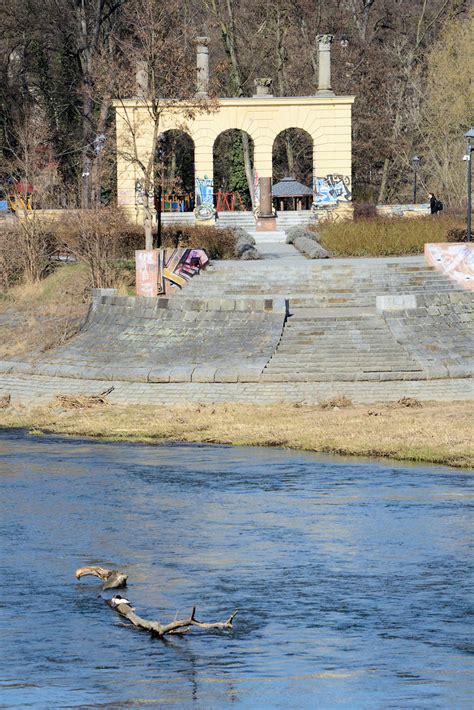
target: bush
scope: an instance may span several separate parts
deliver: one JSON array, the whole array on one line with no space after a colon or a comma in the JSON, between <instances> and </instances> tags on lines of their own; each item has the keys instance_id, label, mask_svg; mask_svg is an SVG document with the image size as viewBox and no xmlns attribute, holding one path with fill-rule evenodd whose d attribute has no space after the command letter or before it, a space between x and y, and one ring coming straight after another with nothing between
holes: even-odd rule
<instances>
[{"instance_id":1,"label":"bush","mask_svg":"<svg viewBox=\"0 0 474 710\"><path fill-rule=\"evenodd\" d=\"M447 231L447 242L467 242L467 232L466 228L453 227Z\"/></svg>"},{"instance_id":2,"label":"bush","mask_svg":"<svg viewBox=\"0 0 474 710\"><path fill-rule=\"evenodd\" d=\"M164 225L162 229L162 247L178 247L187 248L204 249L210 259L231 259L236 257L234 255L236 242L236 238L231 229L221 229L217 228L212 225L196 225L179 224L175 225Z\"/></svg>"},{"instance_id":3,"label":"bush","mask_svg":"<svg viewBox=\"0 0 474 710\"><path fill-rule=\"evenodd\" d=\"M376 205L372 203L354 203L353 212L353 216L355 221L360 220L364 220L373 219L377 218L377 212Z\"/></svg>"},{"instance_id":4,"label":"bush","mask_svg":"<svg viewBox=\"0 0 474 710\"><path fill-rule=\"evenodd\" d=\"M321 244L335 255L342 256L385 256L423 253L425 243L446 241L446 231L457 224L452 217L448 216L411 218L397 217L369 219L362 219L352 222L320 222L318 228L321 234Z\"/></svg>"},{"instance_id":5,"label":"bush","mask_svg":"<svg viewBox=\"0 0 474 710\"><path fill-rule=\"evenodd\" d=\"M35 214L31 213L27 216L23 216L3 225L0 231L0 287L4 290L16 283L34 283L38 281L51 271L50 254L56 249L56 238L54 232L49 224L37 218Z\"/></svg>"},{"instance_id":6,"label":"bush","mask_svg":"<svg viewBox=\"0 0 474 710\"><path fill-rule=\"evenodd\" d=\"M115 286L117 271L115 265L117 260L130 256L134 249L142 247L144 242L143 229L129 222L121 210L114 207L102 207L102 208L72 212L54 224L60 247L68 251L87 266L89 273L92 287L99 288L106 288Z\"/></svg>"}]
</instances>

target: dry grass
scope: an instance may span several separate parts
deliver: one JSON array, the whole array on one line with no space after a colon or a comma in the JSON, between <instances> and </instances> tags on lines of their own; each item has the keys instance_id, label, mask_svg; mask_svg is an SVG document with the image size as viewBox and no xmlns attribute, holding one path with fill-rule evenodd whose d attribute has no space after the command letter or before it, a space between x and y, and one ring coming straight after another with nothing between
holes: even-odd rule
<instances>
[{"instance_id":1,"label":"dry grass","mask_svg":"<svg viewBox=\"0 0 474 710\"><path fill-rule=\"evenodd\" d=\"M0 426L25 428L72 435L150 442L186 442L285 447L310 451L439 463L462 467L474 466L474 451L472 443L472 408L470 403L426 404L422 407L408 407L403 404L355 405L351 407L326 409L298 404L258 405L228 404L213 405L193 404L164 407L111 405L105 408L87 408L66 410L57 403L49 408L32 408L12 407L0 411Z\"/></svg>"},{"instance_id":2,"label":"dry grass","mask_svg":"<svg viewBox=\"0 0 474 710\"><path fill-rule=\"evenodd\" d=\"M335 256L385 256L423 253L424 244L428 242L447 242L448 231L460 226L458 220L448 215L440 217L412 218L372 218L341 222L323 222L314 227L321 234L321 244Z\"/></svg>"},{"instance_id":3,"label":"dry grass","mask_svg":"<svg viewBox=\"0 0 474 710\"><path fill-rule=\"evenodd\" d=\"M2 337L0 341L0 358L6 359L32 352L41 352L59 346L77 332L87 313L89 300L89 278L83 265L63 265L44 280L34 283L21 284L10 289L0 301L0 318L2 325Z\"/></svg>"}]
</instances>

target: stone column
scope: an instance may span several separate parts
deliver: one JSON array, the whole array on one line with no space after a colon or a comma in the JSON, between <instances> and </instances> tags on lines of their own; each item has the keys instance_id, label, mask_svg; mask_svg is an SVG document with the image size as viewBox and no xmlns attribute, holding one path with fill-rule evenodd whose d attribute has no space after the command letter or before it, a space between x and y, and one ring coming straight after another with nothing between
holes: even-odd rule
<instances>
[{"instance_id":1,"label":"stone column","mask_svg":"<svg viewBox=\"0 0 474 710\"><path fill-rule=\"evenodd\" d=\"M335 36L328 34L318 36L318 50L319 68L318 87L317 96L333 96L334 94L331 88L331 45Z\"/></svg>"},{"instance_id":2,"label":"stone column","mask_svg":"<svg viewBox=\"0 0 474 710\"><path fill-rule=\"evenodd\" d=\"M146 61L136 61L136 94L138 98L143 99L147 99L149 90L148 75L148 66Z\"/></svg>"},{"instance_id":3,"label":"stone column","mask_svg":"<svg viewBox=\"0 0 474 710\"><path fill-rule=\"evenodd\" d=\"M194 213L196 220L202 222L215 222L215 213L213 195L213 139L211 135L194 135L195 157L195 204Z\"/></svg>"},{"instance_id":4,"label":"stone column","mask_svg":"<svg viewBox=\"0 0 474 710\"><path fill-rule=\"evenodd\" d=\"M263 176L259 178L260 194L260 205L257 217L256 226L256 231L276 231L276 220L273 214L272 205L272 178Z\"/></svg>"},{"instance_id":5,"label":"stone column","mask_svg":"<svg viewBox=\"0 0 474 710\"><path fill-rule=\"evenodd\" d=\"M209 74L209 55L208 51L209 37L197 37L195 41L197 50L197 54L196 58L197 62L197 73L196 96L198 98L208 98Z\"/></svg>"},{"instance_id":6,"label":"stone column","mask_svg":"<svg viewBox=\"0 0 474 710\"><path fill-rule=\"evenodd\" d=\"M259 98L264 97L273 98L273 83L271 78L257 78L253 81L256 88L256 92L253 96L253 98Z\"/></svg>"}]
</instances>

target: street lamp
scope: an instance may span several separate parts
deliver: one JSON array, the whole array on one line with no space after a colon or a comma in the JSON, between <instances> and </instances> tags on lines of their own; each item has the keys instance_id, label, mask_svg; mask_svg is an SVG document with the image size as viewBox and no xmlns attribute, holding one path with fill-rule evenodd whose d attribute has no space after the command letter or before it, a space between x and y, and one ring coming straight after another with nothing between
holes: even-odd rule
<instances>
[{"instance_id":1,"label":"street lamp","mask_svg":"<svg viewBox=\"0 0 474 710\"><path fill-rule=\"evenodd\" d=\"M418 171L421 160L421 158L416 155L414 156L413 156L411 161L414 173L414 177L413 200L414 204L416 204L417 194L417 171Z\"/></svg>"},{"instance_id":2,"label":"street lamp","mask_svg":"<svg viewBox=\"0 0 474 710\"><path fill-rule=\"evenodd\" d=\"M464 158L467 162L467 242L471 241L471 209L472 190L471 183L472 179L471 160L472 153L474 149L474 127L472 127L464 134L467 141L466 153Z\"/></svg>"}]
</instances>

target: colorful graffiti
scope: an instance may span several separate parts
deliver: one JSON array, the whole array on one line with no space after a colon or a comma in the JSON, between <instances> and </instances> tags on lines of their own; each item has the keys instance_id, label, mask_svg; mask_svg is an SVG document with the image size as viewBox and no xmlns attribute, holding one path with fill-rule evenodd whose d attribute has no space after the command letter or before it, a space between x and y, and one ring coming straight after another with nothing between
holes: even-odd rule
<instances>
[{"instance_id":1,"label":"colorful graffiti","mask_svg":"<svg viewBox=\"0 0 474 710\"><path fill-rule=\"evenodd\" d=\"M200 270L206 266L209 260L204 250L176 248L177 249L165 249L159 250L158 275L158 294L168 294L174 291L182 289L190 279L199 274Z\"/></svg>"},{"instance_id":2,"label":"colorful graffiti","mask_svg":"<svg viewBox=\"0 0 474 710\"><path fill-rule=\"evenodd\" d=\"M460 285L470 290L474 290L474 244L470 243L459 243L455 244L445 243L425 243L424 253L427 263L451 278Z\"/></svg>"},{"instance_id":3,"label":"colorful graffiti","mask_svg":"<svg viewBox=\"0 0 474 710\"><path fill-rule=\"evenodd\" d=\"M135 250L136 272L136 289L137 295L145 297L156 297L158 294L158 250Z\"/></svg>"},{"instance_id":4,"label":"colorful graffiti","mask_svg":"<svg viewBox=\"0 0 474 710\"><path fill-rule=\"evenodd\" d=\"M335 206L340 201L351 201L350 181L350 177L337 174L330 174L324 177L315 177L315 203L317 207L328 207Z\"/></svg>"},{"instance_id":5,"label":"colorful graffiti","mask_svg":"<svg viewBox=\"0 0 474 710\"><path fill-rule=\"evenodd\" d=\"M204 250L180 248L168 249L155 250L136 250L136 290L137 296L154 297L158 295L166 295L181 290L192 277L199 274L200 270L206 266L209 260Z\"/></svg>"},{"instance_id":6,"label":"colorful graffiti","mask_svg":"<svg viewBox=\"0 0 474 710\"><path fill-rule=\"evenodd\" d=\"M215 215L213 187L213 179L206 176L203 178L195 177L195 201L196 205L194 212L196 218L202 220L211 218Z\"/></svg>"}]
</instances>

